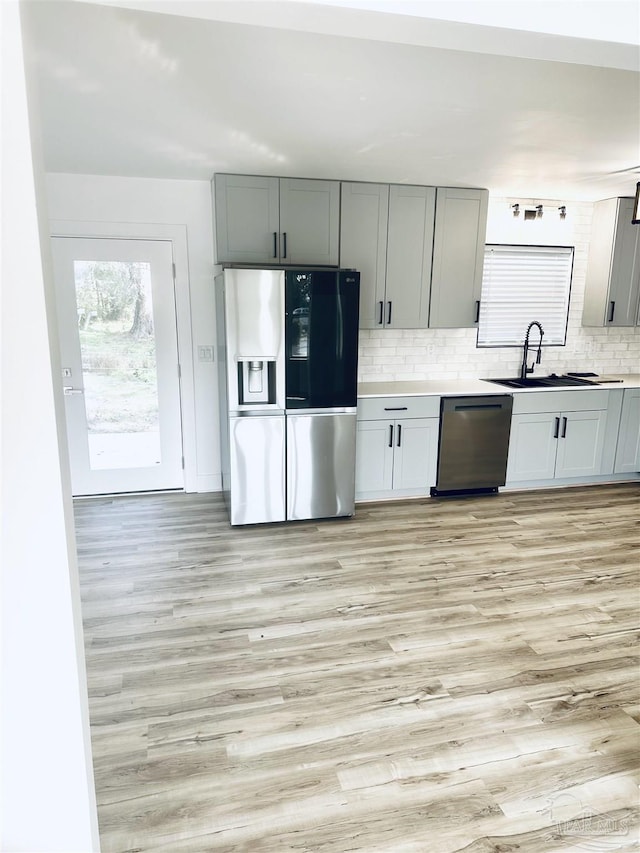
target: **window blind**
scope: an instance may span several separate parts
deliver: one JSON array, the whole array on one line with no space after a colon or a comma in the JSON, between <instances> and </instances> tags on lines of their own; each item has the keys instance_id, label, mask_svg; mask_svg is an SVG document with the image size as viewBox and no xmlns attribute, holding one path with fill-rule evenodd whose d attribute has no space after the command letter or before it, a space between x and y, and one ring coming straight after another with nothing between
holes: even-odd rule
<instances>
[{"instance_id":1,"label":"window blind","mask_svg":"<svg viewBox=\"0 0 640 853\"><path fill-rule=\"evenodd\" d=\"M574 251L573 247L509 245L487 244L485 248L484 266L477 343L477 347L521 346L529 323L535 320L542 324L544 331L543 345L565 345L569 303Z\"/></svg>"}]
</instances>

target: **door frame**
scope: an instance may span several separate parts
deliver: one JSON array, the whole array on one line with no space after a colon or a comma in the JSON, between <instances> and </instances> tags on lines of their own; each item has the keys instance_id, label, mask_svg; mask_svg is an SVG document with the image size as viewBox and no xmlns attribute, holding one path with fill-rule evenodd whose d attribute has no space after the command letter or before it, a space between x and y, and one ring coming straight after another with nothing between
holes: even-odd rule
<instances>
[{"instance_id":1,"label":"door frame","mask_svg":"<svg viewBox=\"0 0 640 853\"><path fill-rule=\"evenodd\" d=\"M175 269L174 293L177 333L178 358L181 373L180 390L180 401L182 417L182 434L184 461L184 491L197 492L197 472L195 406L195 391L188 258L186 225L174 224L132 223L50 220L50 237L67 237L117 239L163 240L172 242Z\"/></svg>"}]
</instances>

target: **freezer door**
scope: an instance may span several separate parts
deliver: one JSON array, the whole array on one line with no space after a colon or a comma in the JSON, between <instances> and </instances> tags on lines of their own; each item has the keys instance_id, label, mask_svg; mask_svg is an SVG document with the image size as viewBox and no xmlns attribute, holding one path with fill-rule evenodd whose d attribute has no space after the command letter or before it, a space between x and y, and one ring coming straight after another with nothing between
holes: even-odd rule
<instances>
[{"instance_id":1,"label":"freezer door","mask_svg":"<svg viewBox=\"0 0 640 853\"><path fill-rule=\"evenodd\" d=\"M355 483L355 456L356 414L333 413L311 414L301 414L286 415L287 445L287 519L292 520L349 516L354 515Z\"/></svg>"},{"instance_id":2,"label":"freezer door","mask_svg":"<svg viewBox=\"0 0 640 853\"><path fill-rule=\"evenodd\" d=\"M285 415L256 417L248 416L229 419L230 439L230 488L229 511L231 525L285 521Z\"/></svg>"}]
</instances>

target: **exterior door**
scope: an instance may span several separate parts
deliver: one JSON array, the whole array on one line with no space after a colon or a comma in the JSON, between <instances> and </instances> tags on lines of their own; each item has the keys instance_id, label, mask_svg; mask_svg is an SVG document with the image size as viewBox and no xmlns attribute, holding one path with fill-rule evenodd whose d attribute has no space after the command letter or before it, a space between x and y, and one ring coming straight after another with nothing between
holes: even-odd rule
<instances>
[{"instance_id":1,"label":"exterior door","mask_svg":"<svg viewBox=\"0 0 640 853\"><path fill-rule=\"evenodd\" d=\"M53 237L52 247L62 370L73 495L87 495L183 488L181 415L172 251L171 241L122 239Z\"/></svg>"}]
</instances>

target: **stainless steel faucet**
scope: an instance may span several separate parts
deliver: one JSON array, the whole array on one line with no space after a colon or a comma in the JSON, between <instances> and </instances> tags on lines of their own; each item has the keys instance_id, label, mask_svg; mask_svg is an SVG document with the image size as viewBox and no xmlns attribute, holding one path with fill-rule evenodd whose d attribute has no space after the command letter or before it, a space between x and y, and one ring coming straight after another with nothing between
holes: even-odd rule
<instances>
[{"instance_id":1,"label":"stainless steel faucet","mask_svg":"<svg viewBox=\"0 0 640 853\"><path fill-rule=\"evenodd\" d=\"M533 373L535 363L540 364L541 360L541 349L544 332L540 322L534 321L529 324L527 329L524 341L523 355L523 359L521 367L520 378L525 379L529 373ZM537 326L540 334L537 353L535 361L530 367L527 366L529 346L529 339L531 330L533 326Z\"/></svg>"}]
</instances>

